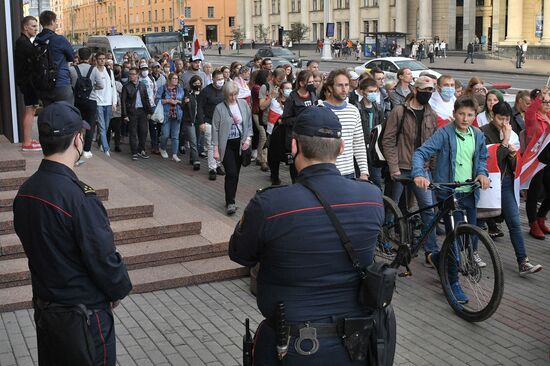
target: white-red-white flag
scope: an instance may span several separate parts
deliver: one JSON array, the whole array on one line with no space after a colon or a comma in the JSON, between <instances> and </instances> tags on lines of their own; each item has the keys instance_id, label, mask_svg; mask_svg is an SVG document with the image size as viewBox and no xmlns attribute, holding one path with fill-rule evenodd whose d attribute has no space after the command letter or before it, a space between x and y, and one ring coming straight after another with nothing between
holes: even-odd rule
<instances>
[{"instance_id":1,"label":"white-red-white flag","mask_svg":"<svg viewBox=\"0 0 550 366\"><path fill-rule=\"evenodd\" d=\"M275 97L271 102L267 118L268 125L267 126L267 133L270 134L272 133L275 124L276 124L283 112L283 109L281 105L277 100Z\"/></svg>"},{"instance_id":2,"label":"white-red-white flag","mask_svg":"<svg viewBox=\"0 0 550 366\"><path fill-rule=\"evenodd\" d=\"M532 137L522 156L522 164L519 176L521 189L528 189L531 181L535 174L545 167L547 165L542 163L538 160L538 157L541 152L550 142L550 129L547 128L543 131L537 131L538 134Z\"/></svg>"},{"instance_id":3,"label":"white-red-white flag","mask_svg":"<svg viewBox=\"0 0 550 366\"><path fill-rule=\"evenodd\" d=\"M499 209L501 208L501 172L498 164L497 153L500 144L491 144L487 146L488 152L487 167L489 175L489 179L491 180L490 188L486 190L480 190L480 198L477 206L478 208Z\"/></svg>"},{"instance_id":4,"label":"white-red-white flag","mask_svg":"<svg viewBox=\"0 0 550 366\"><path fill-rule=\"evenodd\" d=\"M193 60L198 60L196 59L204 60L204 58L200 44L200 43L197 37L197 33L195 32L194 31L192 46L192 56L191 56Z\"/></svg>"}]
</instances>

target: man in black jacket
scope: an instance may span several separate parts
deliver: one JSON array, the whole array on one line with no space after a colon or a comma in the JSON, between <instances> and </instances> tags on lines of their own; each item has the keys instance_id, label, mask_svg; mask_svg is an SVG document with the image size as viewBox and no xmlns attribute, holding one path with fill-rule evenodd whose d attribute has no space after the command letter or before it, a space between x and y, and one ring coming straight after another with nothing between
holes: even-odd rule
<instances>
[{"instance_id":1,"label":"man in black jacket","mask_svg":"<svg viewBox=\"0 0 550 366\"><path fill-rule=\"evenodd\" d=\"M38 96L32 85L31 74L32 76L32 61L34 54L34 47L29 39L35 37L38 32L38 23L35 17L31 16L27 16L23 18L21 26L22 30L21 36L17 40L15 46L15 76L16 82L24 98L25 109L22 120L22 151L41 151L41 147L38 141L32 139L32 125L37 107L39 102Z\"/></svg>"},{"instance_id":2,"label":"man in black jacket","mask_svg":"<svg viewBox=\"0 0 550 366\"><path fill-rule=\"evenodd\" d=\"M199 95L198 102L198 123L205 123L204 132L204 137L208 152L208 158L209 180L216 180L216 175L224 175L225 173L222 167L221 162L214 159L214 153L213 146L211 142L212 119L215 107L220 103L224 101L222 90L224 83L223 73L219 70L215 70L212 75L213 83L204 88Z\"/></svg>"},{"instance_id":3,"label":"man in black jacket","mask_svg":"<svg viewBox=\"0 0 550 366\"><path fill-rule=\"evenodd\" d=\"M148 121L153 111L149 99L145 85L138 81L139 69L135 67L129 70L129 82L125 84L122 90L121 101L121 114L124 121L128 123L130 139L130 145L132 156L132 160L137 160L138 158L147 159L150 157L145 152L145 146L148 130Z\"/></svg>"},{"instance_id":4,"label":"man in black jacket","mask_svg":"<svg viewBox=\"0 0 550 366\"><path fill-rule=\"evenodd\" d=\"M473 43L470 42L467 47L467 57L465 58L464 63L466 63L468 59L470 59L472 64L474 63L473 54L474 56L474 47Z\"/></svg>"}]
</instances>

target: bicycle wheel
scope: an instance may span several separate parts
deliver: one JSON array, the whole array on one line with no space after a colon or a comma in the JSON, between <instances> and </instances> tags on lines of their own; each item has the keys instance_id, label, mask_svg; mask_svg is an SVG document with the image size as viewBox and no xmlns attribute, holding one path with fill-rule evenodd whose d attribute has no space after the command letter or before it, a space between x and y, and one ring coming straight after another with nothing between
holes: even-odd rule
<instances>
[{"instance_id":1,"label":"bicycle wheel","mask_svg":"<svg viewBox=\"0 0 550 366\"><path fill-rule=\"evenodd\" d=\"M443 289L448 302L458 316L470 322L479 322L487 319L495 313L502 299L504 283L501 259L492 240L487 233L476 226L468 224L462 224L457 227L454 241L449 235L446 239L439 254L438 263L439 272Z\"/></svg>"},{"instance_id":2,"label":"bicycle wheel","mask_svg":"<svg viewBox=\"0 0 550 366\"><path fill-rule=\"evenodd\" d=\"M401 211L395 202L390 198L386 196L383 196L384 209L385 213L385 220L377 241L376 255L381 258L394 261L398 246L407 243L407 225L404 219Z\"/></svg>"}]
</instances>

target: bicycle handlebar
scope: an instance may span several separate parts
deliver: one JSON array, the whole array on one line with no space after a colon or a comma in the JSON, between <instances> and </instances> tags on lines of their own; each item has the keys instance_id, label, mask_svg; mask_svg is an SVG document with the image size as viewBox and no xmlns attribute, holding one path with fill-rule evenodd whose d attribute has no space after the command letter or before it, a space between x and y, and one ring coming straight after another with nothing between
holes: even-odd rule
<instances>
[{"instance_id":1,"label":"bicycle handlebar","mask_svg":"<svg viewBox=\"0 0 550 366\"><path fill-rule=\"evenodd\" d=\"M481 187L481 184L477 181L472 180L468 180L464 182L433 183L433 182L427 187L431 190L449 190L465 186L471 186L477 189ZM404 184L414 184L414 179L405 177L397 176L393 176L392 179L397 182Z\"/></svg>"}]
</instances>

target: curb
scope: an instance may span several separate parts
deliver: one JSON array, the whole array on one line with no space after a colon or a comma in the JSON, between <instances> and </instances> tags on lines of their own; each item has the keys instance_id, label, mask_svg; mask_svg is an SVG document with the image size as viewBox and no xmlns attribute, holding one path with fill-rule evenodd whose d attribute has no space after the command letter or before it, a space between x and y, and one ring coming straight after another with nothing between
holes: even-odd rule
<instances>
[{"instance_id":1,"label":"curb","mask_svg":"<svg viewBox=\"0 0 550 366\"><path fill-rule=\"evenodd\" d=\"M537 76L546 77L550 76L550 73L532 72L531 71L519 72L503 70L467 69L456 68L450 67L429 67L430 69L437 70L443 70L461 72L472 72L476 73L487 72L497 73L509 75L523 76L527 75L532 76ZM224 56L235 57L250 58L254 57L243 54L234 54L227 54L217 55L219 54L211 55L204 55L207 56L213 56L217 57ZM335 62L347 64L354 64L358 62L354 60L333 60L329 62ZM364 59L358 61L366 62ZM301 58L304 60L304 57Z\"/></svg>"}]
</instances>

